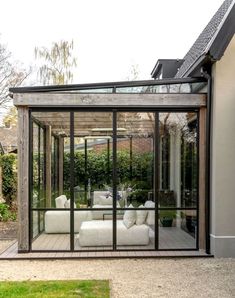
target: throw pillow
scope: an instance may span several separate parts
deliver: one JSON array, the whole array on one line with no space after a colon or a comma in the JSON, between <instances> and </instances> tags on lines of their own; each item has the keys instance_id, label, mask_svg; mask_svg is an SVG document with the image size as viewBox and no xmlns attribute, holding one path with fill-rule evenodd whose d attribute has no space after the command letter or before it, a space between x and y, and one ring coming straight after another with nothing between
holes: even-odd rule
<instances>
[{"instance_id":1,"label":"throw pillow","mask_svg":"<svg viewBox=\"0 0 235 298\"><path fill-rule=\"evenodd\" d=\"M65 208L65 203L67 200L66 196L64 195L62 195L58 197L55 199L56 208Z\"/></svg>"},{"instance_id":2,"label":"throw pillow","mask_svg":"<svg viewBox=\"0 0 235 298\"><path fill-rule=\"evenodd\" d=\"M64 205L65 208L70 208L70 199L66 201ZM76 208L76 204L74 202L74 208Z\"/></svg>"},{"instance_id":3,"label":"throw pillow","mask_svg":"<svg viewBox=\"0 0 235 298\"><path fill-rule=\"evenodd\" d=\"M144 224L148 213L147 210L137 210L136 213L136 225L140 225ZM140 205L139 208L146 208L142 205Z\"/></svg>"},{"instance_id":4,"label":"throw pillow","mask_svg":"<svg viewBox=\"0 0 235 298\"><path fill-rule=\"evenodd\" d=\"M136 210L126 210L123 217L123 222L127 229L128 229L134 225L136 221ZM131 203L128 208L133 208L133 206Z\"/></svg>"},{"instance_id":5,"label":"throw pillow","mask_svg":"<svg viewBox=\"0 0 235 298\"><path fill-rule=\"evenodd\" d=\"M148 214L146 219L146 223L149 225L154 225L155 223L155 211L148 210ZM155 203L152 201L146 201L144 206L147 208L155 208Z\"/></svg>"}]
</instances>

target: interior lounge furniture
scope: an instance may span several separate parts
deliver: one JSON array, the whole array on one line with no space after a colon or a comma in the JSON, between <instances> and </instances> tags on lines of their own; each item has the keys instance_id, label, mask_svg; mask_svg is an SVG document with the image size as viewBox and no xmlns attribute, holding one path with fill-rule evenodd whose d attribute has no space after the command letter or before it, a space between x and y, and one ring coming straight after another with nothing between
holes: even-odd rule
<instances>
[{"instance_id":1,"label":"interior lounge furniture","mask_svg":"<svg viewBox=\"0 0 235 298\"><path fill-rule=\"evenodd\" d=\"M102 209L109 208L113 209L113 197L109 195L109 192L107 191L94 191L93 194L93 203L92 208ZM92 211L92 216L93 220L97 220L102 219L104 218L104 214L108 212L104 210L99 210L101 211ZM117 207L120 207L120 205L118 201L117 202ZM110 212L112 212L111 210Z\"/></svg>"},{"instance_id":2,"label":"interior lounge furniture","mask_svg":"<svg viewBox=\"0 0 235 298\"><path fill-rule=\"evenodd\" d=\"M65 210L58 210L51 211L49 210L45 212L45 233L70 233L70 210L66 210L66 209L66 208L70 208L70 200L67 200L66 196L65 195L61 195L55 199L56 207L56 208L65 209ZM79 233L81 225L83 221L88 221L92 220L92 212L90 211L75 211L74 214L74 231L75 233Z\"/></svg>"},{"instance_id":3,"label":"interior lounge furniture","mask_svg":"<svg viewBox=\"0 0 235 298\"><path fill-rule=\"evenodd\" d=\"M63 211L59 210L55 210L57 211L46 211L45 214L45 233L56 233L60 234L65 233L70 233L70 211L68 210ZM75 233L79 233L82 222L92 220L92 212L90 211L75 211L74 214L74 231Z\"/></svg>"},{"instance_id":4,"label":"interior lounge furniture","mask_svg":"<svg viewBox=\"0 0 235 298\"><path fill-rule=\"evenodd\" d=\"M84 221L81 226L79 236L79 242L80 246L84 247L85 246L89 247L94 246L111 246L113 242L113 220L93 220L91 221ZM131 228L127 228L122 220L117 220L117 245L148 245L150 240L149 236L149 232L150 228L146 224L138 225L134 224Z\"/></svg>"}]
</instances>

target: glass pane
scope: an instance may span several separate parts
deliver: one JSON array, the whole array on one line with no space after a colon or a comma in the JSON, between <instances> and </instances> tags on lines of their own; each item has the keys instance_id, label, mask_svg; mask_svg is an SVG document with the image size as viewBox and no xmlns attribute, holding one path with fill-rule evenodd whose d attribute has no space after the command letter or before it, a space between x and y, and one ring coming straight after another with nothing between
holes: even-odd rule
<instances>
[{"instance_id":1,"label":"glass pane","mask_svg":"<svg viewBox=\"0 0 235 298\"><path fill-rule=\"evenodd\" d=\"M74 207L78 210L75 211L75 225L77 215L83 217L79 234L75 232L75 249L80 250L95 250L112 249L113 241L113 210L113 203L112 166L113 128L113 120L112 113L107 112L76 112L74 115L74 176L75 182L74 193L75 203ZM85 208L90 210L80 211Z\"/></svg>"},{"instance_id":2,"label":"glass pane","mask_svg":"<svg viewBox=\"0 0 235 298\"><path fill-rule=\"evenodd\" d=\"M117 212L117 241L118 249L154 249L155 245L154 217L155 200L153 191L154 171L154 130L155 120L154 113L130 112L117 113L117 191L117 197L120 208ZM134 220L131 226L126 219L130 215ZM145 207L154 209L152 210L146 210ZM130 210L135 208L138 210Z\"/></svg>"},{"instance_id":3,"label":"glass pane","mask_svg":"<svg viewBox=\"0 0 235 298\"><path fill-rule=\"evenodd\" d=\"M118 199L121 208L130 206L135 207L144 206L145 202L154 200L153 192L154 170L153 172L154 154L154 113L138 113L140 112L132 113L129 112L125 113L117 113L117 179L118 183L117 187L118 191Z\"/></svg>"},{"instance_id":4,"label":"glass pane","mask_svg":"<svg viewBox=\"0 0 235 298\"><path fill-rule=\"evenodd\" d=\"M197 214L196 210L161 210L159 213L159 249L179 249L196 248L197 226L198 228L197 218Z\"/></svg>"},{"instance_id":5,"label":"glass pane","mask_svg":"<svg viewBox=\"0 0 235 298\"><path fill-rule=\"evenodd\" d=\"M55 200L59 195L59 176L58 169L59 171L58 164L59 154L58 149L59 151L58 142L58 137L56 136L52 136L51 153L51 188L52 204L53 202L52 207L55 207Z\"/></svg>"},{"instance_id":6,"label":"glass pane","mask_svg":"<svg viewBox=\"0 0 235 298\"><path fill-rule=\"evenodd\" d=\"M40 151L39 144L40 146L39 136L40 138L39 131L39 127L34 121L33 126L33 133L32 137L33 139L32 154L33 172L33 176L32 183L33 181L32 192L32 200L31 200L33 208L34 207L38 207L40 204L40 175L39 171L40 167Z\"/></svg>"},{"instance_id":7,"label":"glass pane","mask_svg":"<svg viewBox=\"0 0 235 298\"><path fill-rule=\"evenodd\" d=\"M198 184L198 160L197 135L198 119L196 113L160 113L159 116L160 138L160 155L159 178L160 189L159 198L159 207L184 207L196 208L197 204Z\"/></svg>"},{"instance_id":8,"label":"glass pane","mask_svg":"<svg viewBox=\"0 0 235 298\"><path fill-rule=\"evenodd\" d=\"M69 172L70 164L70 113L66 112L32 112L33 126L33 173L32 202L33 208L64 208L65 206L57 203L57 198L62 195L66 196L66 200L70 199L70 170Z\"/></svg>"},{"instance_id":9,"label":"glass pane","mask_svg":"<svg viewBox=\"0 0 235 298\"><path fill-rule=\"evenodd\" d=\"M85 112L81 113L74 113L74 119L75 123L74 128L74 132L75 136L74 141L74 162L75 166L74 171L75 186L74 191L75 202L76 208L112 208L113 201L112 192L112 148L113 144L112 137L113 132L112 131L112 113L98 112L90 113L92 112Z\"/></svg>"},{"instance_id":10,"label":"glass pane","mask_svg":"<svg viewBox=\"0 0 235 298\"><path fill-rule=\"evenodd\" d=\"M33 211L33 224L34 222L33 229L32 250L70 250L70 211L52 210L46 211ZM40 231L37 229L40 225Z\"/></svg>"},{"instance_id":11,"label":"glass pane","mask_svg":"<svg viewBox=\"0 0 235 298\"><path fill-rule=\"evenodd\" d=\"M118 87L116 89L116 93L206 93L207 91L207 83L205 82L200 82L196 83L185 83L179 84L159 85L139 86Z\"/></svg>"}]
</instances>

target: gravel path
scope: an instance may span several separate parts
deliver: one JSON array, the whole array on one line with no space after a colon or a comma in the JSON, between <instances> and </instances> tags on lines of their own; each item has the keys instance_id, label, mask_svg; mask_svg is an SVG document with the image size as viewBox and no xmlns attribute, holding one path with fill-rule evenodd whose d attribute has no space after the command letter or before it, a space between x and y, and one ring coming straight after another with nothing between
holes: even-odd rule
<instances>
[{"instance_id":1,"label":"gravel path","mask_svg":"<svg viewBox=\"0 0 235 298\"><path fill-rule=\"evenodd\" d=\"M136 259L96 260L68 260L40 261L1 261L0 266L0 280L50 280L59 279L63 280L68 279L106 279L110 280L111 290L111 297L123 297L127 298L132 297L165 297L178 297L182 298L187 297L207 297L220 298L235 297L235 259L193 258L195 259Z\"/></svg>"}]
</instances>

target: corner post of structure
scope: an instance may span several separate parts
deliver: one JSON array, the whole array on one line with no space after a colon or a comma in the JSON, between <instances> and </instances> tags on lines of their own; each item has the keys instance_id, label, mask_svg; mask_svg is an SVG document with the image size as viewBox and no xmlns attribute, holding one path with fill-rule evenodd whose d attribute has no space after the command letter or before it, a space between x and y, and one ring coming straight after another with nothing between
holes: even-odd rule
<instances>
[{"instance_id":1,"label":"corner post of structure","mask_svg":"<svg viewBox=\"0 0 235 298\"><path fill-rule=\"evenodd\" d=\"M47 125L46 128L46 207L51 207L51 144L51 126Z\"/></svg>"},{"instance_id":2,"label":"corner post of structure","mask_svg":"<svg viewBox=\"0 0 235 298\"><path fill-rule=\"evenodd\" d=\"M18 109L18 193L17 197L18 201L18 252L29 252L29 191L29 112L28 107L24 106L20 106Z\"/></svg>"}]
</instances>

